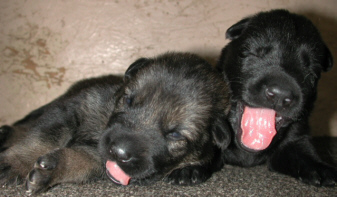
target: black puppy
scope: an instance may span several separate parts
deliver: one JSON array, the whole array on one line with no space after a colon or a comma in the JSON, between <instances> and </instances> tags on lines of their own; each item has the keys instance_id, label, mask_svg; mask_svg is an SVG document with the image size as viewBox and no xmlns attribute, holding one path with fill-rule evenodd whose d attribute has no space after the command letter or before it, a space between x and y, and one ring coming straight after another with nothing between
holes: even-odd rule
<instances>
[{"instance_id":1,"label":"black puppy","mask_svg":"<svg viewBox=\"0 0 337 197\"><path fill-rule=\"evenodd\" d=\"M141 58L131 65L125 73L124 80L120 77L108 76L83 80L75 84L63 95L46 105L33 111L24 118L10 126L4 126L0 128L0 184L5 184L22 179L26 181L26 186L28 194L41 192L56 184L68 182L83 182L102 177L106 172L109 178L119 184L126 185L130 182L140 184L151 182L164 178L170 183L183 185L196 184L204 181L211 176L212 172L220 169L222 164L220 155L222 149L226 148L231 138L228 127L225 123L226 116L229 110L228 86L207 62L196 55L185 53L167 53L154 58ZM202 174L192 169L205 169Z\"/></svg>"},{"instance_id":2,"label":"black puppy","mask_svg":"<svg viewBox=\"0 0 337 197\"><path fill-rule=\"evenodd\" d=\"M217 68L224 72L225 78L229 80L232 93L232 107L230 113L230 122L234 133L232 141L229 147L224 153L224 161L229 164L233 164L241 166L254 166L267 162L270 170L290 175L299 179L306 183L318 186L332 186L336 184L337 178L337 170L323 162L319 157L310 141L308 120L316 98L317 84L322 71L329 71L333 65L332 55L322 40L318 31L310 21L304 17L290 13L285 10L275 10L267 12L262 12L242 20L230 27L226 33L226 37L232 41L223 49Z\"/></svg>"}]
</instances>

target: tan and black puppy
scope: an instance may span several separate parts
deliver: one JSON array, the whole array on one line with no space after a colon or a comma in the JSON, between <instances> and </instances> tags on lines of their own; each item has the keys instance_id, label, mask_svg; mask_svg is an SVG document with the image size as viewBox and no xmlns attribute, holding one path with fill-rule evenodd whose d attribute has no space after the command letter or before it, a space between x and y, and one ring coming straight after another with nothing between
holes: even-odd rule
<instances>
[{"instance_id":1,"label":"tan and black puppy","mask_svg":"<svg viewBox=\"0 0 337 197\"><path fill-rule=\"evenodd\" d=\"M24 178L28 193L37 193L57 184L67 182L82 182L101 177L106 173L111 180L118 184L126 185L130 183L141 184L163 179L174 184L196 184L204 181L211 176L212 172L219 170L222 164L220 155L230 142L230 138L226 123L226 115L229 110L229 99L227 85L206 61L195 55L184 53L167 53L154 58L141 58L131 65L126 72L124 79L113 76L107 76L80 81L71 87L65 94L48 104L30 113L23 119L10 126L1 126L0 142L1 148L0 159L0 179L3 184Z\"/></svg>"}]
</instances>

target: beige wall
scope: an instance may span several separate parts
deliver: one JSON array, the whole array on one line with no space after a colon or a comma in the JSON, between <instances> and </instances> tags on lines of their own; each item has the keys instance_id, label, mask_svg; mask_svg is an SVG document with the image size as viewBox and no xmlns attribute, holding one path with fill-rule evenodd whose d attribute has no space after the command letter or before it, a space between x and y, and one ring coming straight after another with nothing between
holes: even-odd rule
<instances>
[{"instance_id":1,"label":"beige wall","mask_svg":"<svg viewBox=\"0 0 337 197\"><path fill-rule=\"evenodd\" d=\"M30 111L50 101L66 90L69 85L77 80L87 77L110 73L121 74L137 58L141 56L151 56L170 50L196 52L214 62L221 49L227 42L224 37L225 31L229 26L245 16L263 10L268 10L274 8L286 8L298 13L302 13L310 17L322 32L323 37L332 51L333 55L337 60L337 0L255 0L212 0L189 0L184 1L174 0L168 1L82 0L51 1L39 0L22 1L14 0L1 0L0 5L0 124L9 124L22 117ZM315 111L312 117L313 134L318 135L330 135L337 136L337 67L328 73L324 75L319 87L319 96Z\"/></svg>"}]
</instances>

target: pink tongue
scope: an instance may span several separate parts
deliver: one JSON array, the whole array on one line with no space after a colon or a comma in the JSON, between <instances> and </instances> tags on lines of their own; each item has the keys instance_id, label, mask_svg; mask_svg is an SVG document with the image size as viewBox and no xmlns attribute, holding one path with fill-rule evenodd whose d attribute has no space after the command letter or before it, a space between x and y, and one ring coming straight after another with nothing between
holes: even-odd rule
<instances>
[{"instance_id":1,"label":"pink tongue","mask_svg":"<svg viewBox=\"0 0 337 197\"><path fill-rule=\"evenodd\" d=\"M116 162L110 161L108 160L106 163L106 168L112 177L118 181L123 185L128 185L130 178L130 176L129 176L118 166Z\"/></svg>"},{"instance_id":2,"label":"pink tongue","mask_svg":"<svg viewBox=\"0 0 337 197\"><path fill-rule=\"evenodd\" d=\"M263 150L269 146L273 138L276 134L275 123L275 119L276 113L273 109L259 108L255 108L245 107L241 122L241 126L242 132L241 141L243 145L250 149L257 150Z\"/></svg>"}]
</instances>

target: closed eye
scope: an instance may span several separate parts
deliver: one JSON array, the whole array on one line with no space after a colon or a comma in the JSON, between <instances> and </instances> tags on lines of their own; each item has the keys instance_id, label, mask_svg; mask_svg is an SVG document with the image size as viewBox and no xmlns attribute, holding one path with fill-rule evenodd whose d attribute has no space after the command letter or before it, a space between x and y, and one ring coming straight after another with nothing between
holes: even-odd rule
<instances>
[{"instance_id":1,"label":"closed eye","mask_svg":"<svg viewBox=\"0 0 337 197\"><path fill-rule=\"evenodd\" d=\"M265 47L260 47L254 50L246 50L248 51L244 52L245 56L251 56L259 58L265 57L264 56L271 52L272 48L273 47L267 46Z\"/></svg>"},{"instance_id":2,"label":"closed eye","mask_svg":"<svg viewBox=\"0 0 337 197\"><path fill-rule=\"evenodd\" d=\"M124 98L124 103L129 106L131 106L133 103L133 98L128 95L125 95Z\"/></svg>"},{"instance_id":3,"label":"closed eye","mask_svg":"<svg viewBox=\"0 0 337 197\"><path fill-rule=\"evenodd\" d=\"M185 138L181 133L177 131L174 131L169 133L168 132L167 137L170 141L171 140L177 141L181 140L185 140Z\"/></svg>"},{"instance_id":4,"label":"closed eye","mask_svg":"<svg viewBox=\"0 0 337 197\"><path fill-rule=\"evenodd\" d=\"M315 85L315 83L318 77L317 76L315 73L310 73L306 75L304 79L304 83L306 81L308 81L313 88Z\"/></svg>"}]
</instances>

